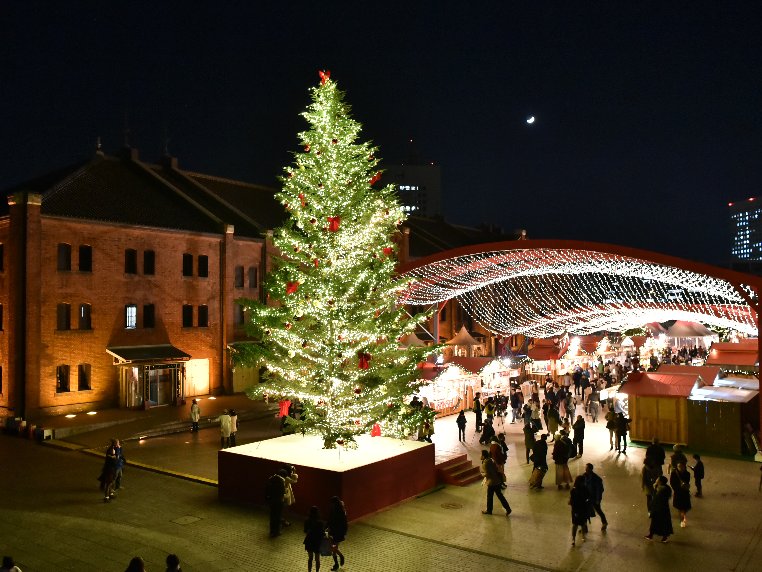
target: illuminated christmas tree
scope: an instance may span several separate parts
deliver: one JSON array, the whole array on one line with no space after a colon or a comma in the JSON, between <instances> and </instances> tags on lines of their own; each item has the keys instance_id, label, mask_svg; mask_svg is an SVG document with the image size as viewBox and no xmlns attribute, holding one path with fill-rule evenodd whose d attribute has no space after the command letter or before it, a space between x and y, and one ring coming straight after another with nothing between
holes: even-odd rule
<instances>
[{"instance_id":1,"label":"illuminated christmas tree","mask_svg":"<svg viewBox=\"0 0 762 572\"><path fill-rule=\"evenodd\" d=\"M368 142L357 142L361 126L349 116L350 108L328 72L320 72L321 84L311 89L312 102L303 114L310 128L299 135L301 148L281 179L283 186L277 197L291 216L273 233L273 242L279 253L264 284L268 302L240 301L248 312L247 331L258 342L238 346L233 355L236 363L265 366L265 384L250 389L249 397L260 398L263 392L302 403L305 412L299 420L288 419L294 430L322 435L325 448L354 445L356 435L369 433L377 422L385 435L400 436L411 433L433 415L433 410L407 407L406 399L420 387L418 367L432 348L400 347L400 338L413 332L428 316L424 314L410 315L397 304L398 295L409 283L395 278L398 228L405 217L392 185L377 188L381 175L375 148Z\"/></svg>"}]
</instances>

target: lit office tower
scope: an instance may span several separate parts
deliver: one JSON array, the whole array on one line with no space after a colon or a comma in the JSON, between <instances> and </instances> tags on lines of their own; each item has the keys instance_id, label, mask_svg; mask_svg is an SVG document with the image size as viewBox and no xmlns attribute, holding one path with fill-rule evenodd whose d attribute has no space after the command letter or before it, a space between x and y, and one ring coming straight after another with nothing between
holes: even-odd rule
<instances>
[{"instance_id":1,"label":"lit office tower","mask_svg":"<svg viewBox=\"0 0 762 572\"><path fill-rule=\"evenodd\" d=\"M755 271L762 261L762 199L752 197L744 201L729 203L732 242L731 253L731 264L734 269L745 271Z\"/></svg>"},{"instance_id":2,"label":"lit office tower","mask_svg":"<svg viewBox=\"0 0 762 572\"><path fill-rule=\"evenodd\" d=\"M405 164L401 165L386 165L383 178L384 183L395 183L404 210L411 215L426 217L434 217L442 214L441 207L441 174L440 167L433 164Z\"/></svg>"}]
</instances>

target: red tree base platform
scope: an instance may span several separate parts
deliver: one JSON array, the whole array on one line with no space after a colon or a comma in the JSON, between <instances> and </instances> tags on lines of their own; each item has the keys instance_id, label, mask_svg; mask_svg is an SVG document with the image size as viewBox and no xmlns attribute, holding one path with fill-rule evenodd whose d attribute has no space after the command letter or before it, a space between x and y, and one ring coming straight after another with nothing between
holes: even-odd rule
<instances>
[{"instance_id":1,"label":"red tree base platform","mask_svg":"<svg viewBox=\"0 0 762 572\"><path fill-rule=\"evenodd\" d=\"M325 517L330 497L336 495L344 501L351 519L359 518L415 496L435 486L434 446L427 443L381 437L361 436L358 440L358 450L337 449L333 450L322 450L322 439L317 436L291 435L222 450L218 454L218 492L220 500L265 505L264 495L267 479L279 469L293 464L300 478L294 488L296 503L290 510L306 515L312 505L318 506Z\"/></svg>"}]
</instances>

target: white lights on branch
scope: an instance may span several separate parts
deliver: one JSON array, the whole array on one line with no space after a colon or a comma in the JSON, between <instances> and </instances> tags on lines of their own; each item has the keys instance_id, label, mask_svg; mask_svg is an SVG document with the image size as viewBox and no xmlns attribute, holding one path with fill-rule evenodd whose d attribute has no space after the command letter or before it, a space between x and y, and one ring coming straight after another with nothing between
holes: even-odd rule
<instances>
[{"instance_id":1,"label":"white lights on branch","mask_svg":"<svg viewBox=\"0 0 762 572\"><path fill-rule=\"evenodd\" d=\"M749 335L757 335L756 316L740 292L728 281L679 268L614 254L585 250L557 249L528 249L486 252L461 256L415 268L404 275L415 280L400 298L403 303L422 305L456 298L469 314L489 330L500 335L522 334L533 337L548 338L568 332L582 335L604 330L622 330L640 326L645 323L675 320L699 321L711 325L738 330ZM747 285L740 285L747 298L754 299L753 290Z\"/></svg>"}]
</instances>

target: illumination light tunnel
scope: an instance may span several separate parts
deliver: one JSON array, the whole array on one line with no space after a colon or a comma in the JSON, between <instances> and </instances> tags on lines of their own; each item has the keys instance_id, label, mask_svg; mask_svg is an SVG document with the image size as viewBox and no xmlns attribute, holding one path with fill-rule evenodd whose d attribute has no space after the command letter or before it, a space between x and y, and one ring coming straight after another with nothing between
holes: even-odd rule
<instances>
[{"instance_id":1,"label":"illumination light tunnel","mask_svg":"<svg viewBox=\"0 0 762 572\"><path fill-rule=\"evenodd\" d=\"M401 296L402 304L427 305L455 298L471 316L489 330L499 335L523 334L532 337L547 338L567 333L582 335L605 330L619 331L648 323L675 320L697 321L708 325L731 328L750 335L757 335L756 313L747 301L757 302L754 290L747 284L735 286L727 280L655 262L607 252L560 248L533 248L529 249L495 250L456 256L412 268L402 275L414 280Z\"/></svg>"}]
</instances>

